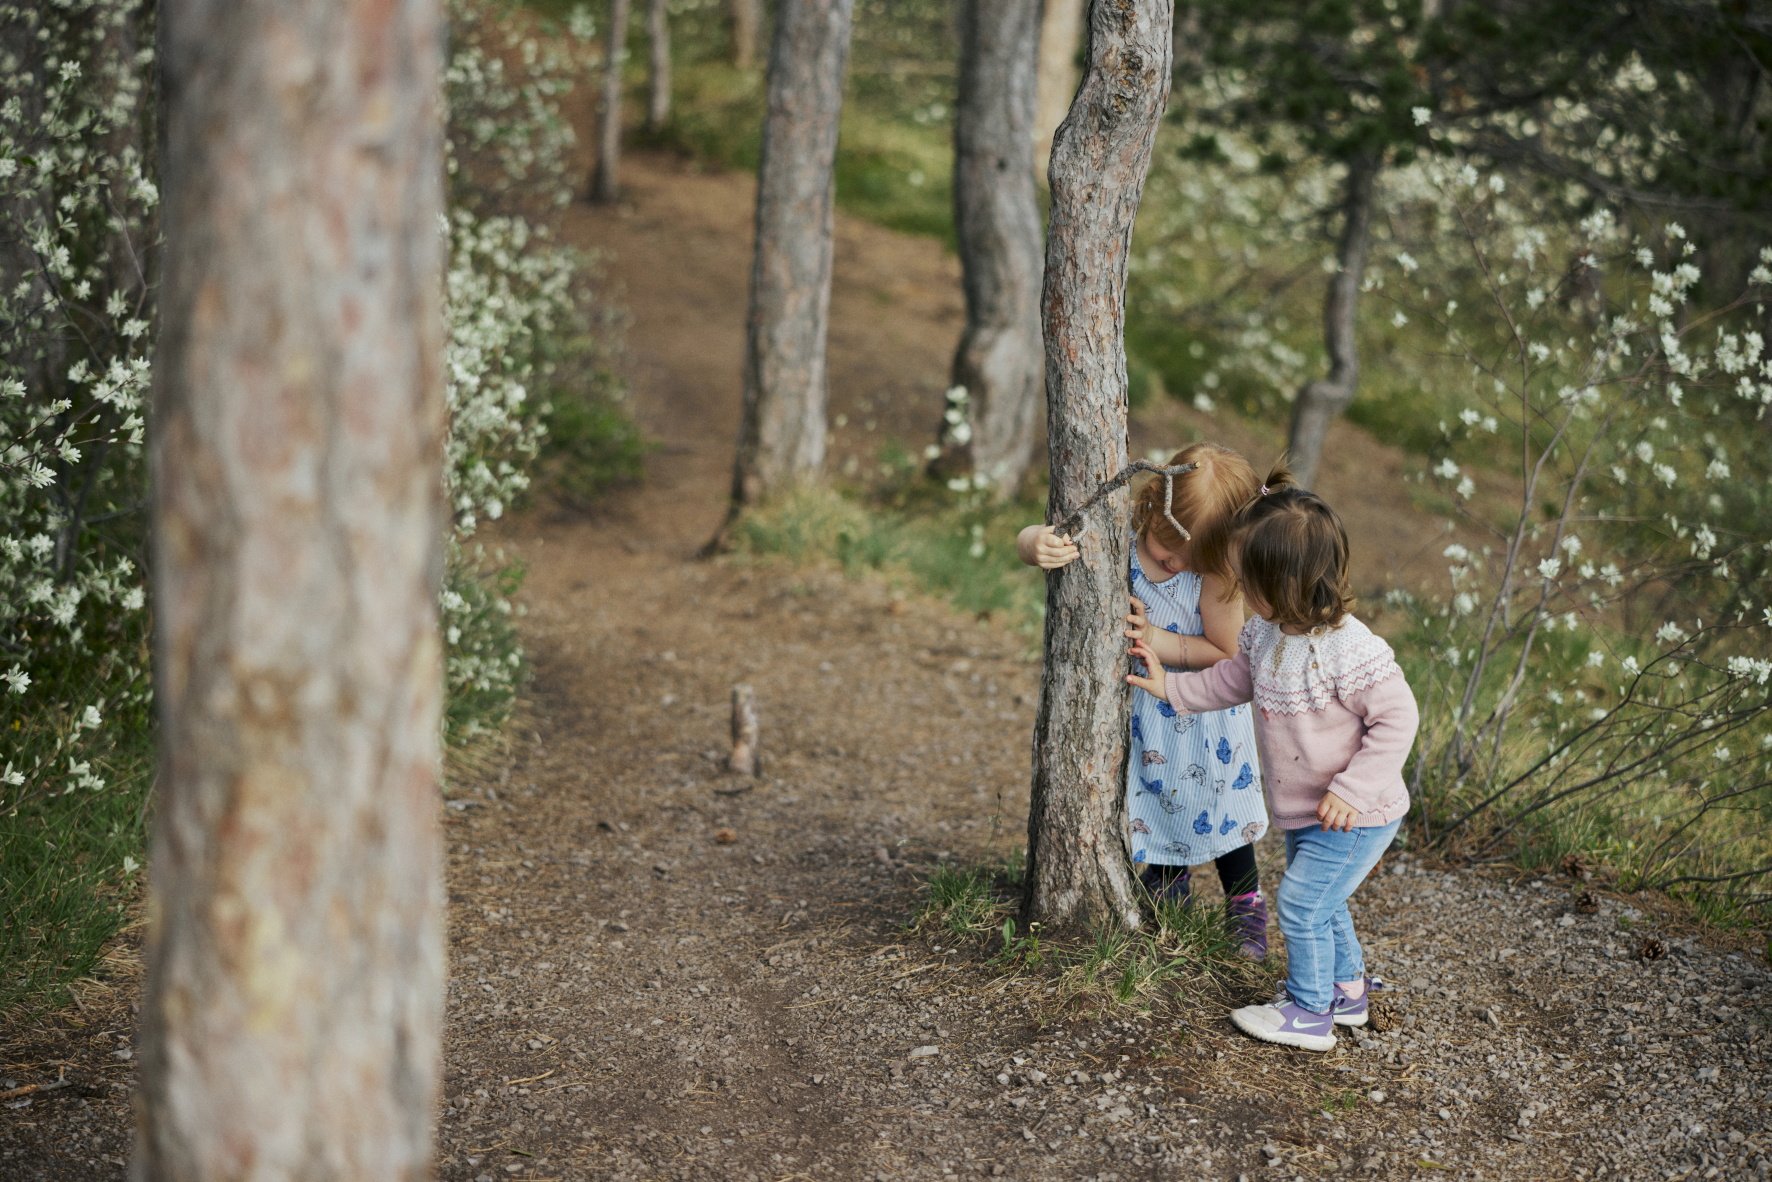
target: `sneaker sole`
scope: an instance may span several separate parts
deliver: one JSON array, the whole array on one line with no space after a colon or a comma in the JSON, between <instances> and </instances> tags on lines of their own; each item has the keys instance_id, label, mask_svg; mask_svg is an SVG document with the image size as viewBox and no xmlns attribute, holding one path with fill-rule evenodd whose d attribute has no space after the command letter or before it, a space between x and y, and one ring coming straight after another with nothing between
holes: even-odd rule
<instances>
[{"instance_id":1,"label":"sneaker sole","mask_svg":"<svg viewBox=\"0 0 1772 1182\"><path fill-rule=\"evenodd\" d=\"M1325 1052L1335 1049L1338 1041L1333 1034L1315 1035L1299 1032L1253 1028L1243 1023L1234 1012L1231 1016L1234 1025L1244 1033L1261 1041L1317 1052Z\"/></svg>"},{"instance_id":2,"label":"sneaker sole","mask_svg":"<svg viewBox=\"0 0 1772 1182\"><path fill-rule=\"evenodd\" d=\"M1335 1025L1350 1027L1363 1027L1367 1025L1369 1020L1369 1012L1362 1012L1356 1016L1342 1015L1335 1015L1334 1020Z\"/></svg>"}]
</instances>

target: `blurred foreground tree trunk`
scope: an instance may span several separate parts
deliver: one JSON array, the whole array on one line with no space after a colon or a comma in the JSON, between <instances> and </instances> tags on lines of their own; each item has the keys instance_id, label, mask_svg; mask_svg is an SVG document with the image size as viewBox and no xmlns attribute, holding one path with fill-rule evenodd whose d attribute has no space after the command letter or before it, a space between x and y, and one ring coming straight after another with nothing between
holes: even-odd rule
<instances>
[{"instance_id":1,"label":"blurred foreground tree trunk","mask_svg":"<svg viewBox=\"0 0 1772 1182\"><path fill-rule=\"evenodd\" d=\"M1052 203L1042 304L1046 355L1051 483L1047 520L1058 521L1076 509L1127 463L1127 390L1123 333L1126 272L1133 225L1149 168L1153 143L1170 88L1172 0L1095 0L1090 9L1087 66L1075 102L1056 135L1051 167ZM1085 518L1082 559L1048 575L1042 692L1037 714L1027 867L1027 916L1034 920L1138 925L1139 911L1122 832L1122 804L1129 721L1127 662L1121 624L1127 596L1127 496L1123 489L1103 499Z\"/></svg>"},{"instance_id":2,"label":"blurred foreground tree trunk","mask_svg":"<svg viewBox=\"0 0 1772 1182\"><path fill-rule=\"evenodd\" d=\"M732 64L739 69L748 70L755 65L756 48L760 35L762 20L762 0L728 0L727 21L730 37Z\"/></svg>"},{"instance_id":3,"label":"blurred foreground tree trunk","mask_svg":"<svg viewBox=\"0 0 1772 1182\"><path fill-rule=\"evenodd\" d=\"M1039 23L1038 6L1021 0L964 0L960 15L961 56L955 126L955 216L968 319L952 365L952 385L966 390L966 414L956 423L945 417L939 432L942 451L934 466L939 475L981 475L1000 497L1014 493L1032 460L1044 383L1039 306L1042 230L1033 165L1033 125Z\"/></svg>"},{"instance_id":4,"label":"blurred foreground tree trunk","mask_svg":"<svg viewBox=\"0 0 1772 1182\"><path fill-rule=\"evenodd\" d=\"M1083 33L1086 0L1043 0L1037 71L1036 141L1034 151L1036 174L1041 183L1045 183L1055 131L1069 110L1079 79L1077 59Z\"/></svg>"},{"instance_id":5,"label":"blurred foreground tree trunk","mask_svg":"<svg viewBox=\"0 0 1772 1182\"><path fill-rule=\"evenodd\" d=\"M833 242L834 164L854 0L781 0L768 70L767 103L760 162L743 381L743 411L732 491L733 514L793 485L816 479L823 462L826 439L826 352Z\"/></svg>"},{"instance_id":6,"label":"blurred foreground tree trunk","mask_svg":"<svg viewBox=\"0 0 1772 1182\"><path fill-rule=\"evenodd\" d=\"M1324 337L1328 361L1327 375L1307 382L1295 397L1288 442L1290 464L1301 486L1314 487L1320 465L1324 443L1330 424L1346 410L1356 394L1358 377L1357 310L1369 244L1380 158L1371 152L1355 154L1348 162L1341 213L1342 227L1337 248L1337 270L1328 280L1324 304Z\"/></svg>"},{"instance_id":7,"label":"blurred foreground tree trunk","mask_svg":"<svg viewBox=\"0 0 1772 1182\"><path fill-rule=\"evenodd\" d=\"M655 132L661 130L670 119L672 82L668 0L649 0L648 15L649 62L649 97L646 122L647 129Z\"/></svg>"},{"instance_id":8,"label":"blurred foreground tree trunk","mask_svg":"<svg viewBox=\"0 0 1772 1182\"><path fill-rule=\"evenodd\" d=\"M619 194L619 163L621 144L622 69L626 58L626 42L631 0L611 0L597 132L596 151L590 196L594 202L605 204L616 202Z\"/></svg>"},{"instance_id":9,"label":"blurred foreground tree trunk","mask_svg":"<svg viewBox=\"0 0 1772 1182\"><path fill-rule=\"evenodd\" d=\"M442 674L437 602L446 522L443 498L441 14L436 0L337 0L292 7L278 0L164 0L160 9L166 102L163 227L166 243L153 423L155 670L160 749L151 884L139 1132L133 1177L141 1182L255 1179L427 1180L438 1078L443 952L438 774Z\"/></svg>"}]
</instances>

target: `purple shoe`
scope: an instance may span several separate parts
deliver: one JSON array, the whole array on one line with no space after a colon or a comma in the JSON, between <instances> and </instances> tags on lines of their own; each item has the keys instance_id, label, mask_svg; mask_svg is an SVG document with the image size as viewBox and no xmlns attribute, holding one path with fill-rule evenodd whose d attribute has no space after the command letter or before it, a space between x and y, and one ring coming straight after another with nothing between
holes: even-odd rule
<instances>
[{"instance_id":1,"label":"purple shoe","mask_svg":"<svg viewBox=\"0 0 1772 1182\"><path fill-rule=\"evenodd\" d=\"M1271 1003L1244 1007L1233 1012L1230 1019L1238 1029L1262 1041L1320 1052L1333 1050L1337 1043L1334 1032L1335 1022L1333 1013L1315 1013L1298 1005L1283 990Z\"/></svg>"},{"instance_id":2,"label":"purple shoe","mask_svg":"<svg viewBox=\"0 0 1772 1182\"><path fill-rule=\"evenodd\" d=\"M1382 990L1385 986L1382 980L1368 975L1363 978L1366 987L1358 999L1348 997L1339 984L1335 985L1331 1011L1335 1024L1353 1027L1365 1026L1369 1019L1369 1000L1374 990Z\"/></svg>"},{"instance_id":3,"label":"purple shoe","mask_svg":"<svg viewBox=\"0 0 1772 1182\"><path fill-rule=\"evenodd\" d=\"M1140 881L1150 894L1155 905L1168 904L1187 906L1190 894L1190 868L1161 865L1149 865L1140 873Z\"/></svg>"},{"instance_id":4,"label":"purple shoe","mask_svg":"<svg viewBox=\"0 0 1772 1182\"><path fill-rule=\"evenodd\" d=\"M1264 960L1268 953L1268 912L1265 900L1258 890L1244 894L1231 896L1226 901L1226 917L1232 933L1239 941L1242 954L1253 960Z\"/></svg>"}]
</instances>

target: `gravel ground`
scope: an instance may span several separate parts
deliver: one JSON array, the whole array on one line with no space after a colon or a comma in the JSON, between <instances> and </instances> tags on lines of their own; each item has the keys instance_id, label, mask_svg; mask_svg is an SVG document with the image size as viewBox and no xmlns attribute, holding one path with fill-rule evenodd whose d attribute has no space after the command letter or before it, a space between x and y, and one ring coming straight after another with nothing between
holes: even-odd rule
<instances>
[{"instance_id":1,"label":"gravel ground","mask_svg":"<svg viewBox=\"0 0 1772 1182\"><path fill-rule=\"evenodd\" d=\"M690 556L719 520L736 415L740 318L708 315L743 291L742 196L730 178L693 178L641 157L628 172L641 212L575 213L577 240L605 246L634 316L631 362L641 415L664 444L645 485L589 519L531 513L504 538L532 571L524 629L537 674L507 751L483 753L445 807L452 954L437 1169L441 1179L919 1179L1472 1178L1753 1178L1771 1175L1767 963L1700 937L1664 903L1611 897L1574 880L1388 859L1354 903L1373 967L1391 980L1378 1025L1321 1056L1250 1042L1193 992L1168 990L1129 1010L1058 992L1050 975L993 968L989 943L909 930L931 866L999 860L1022 842L1035 666L1006 656L1001 630L876 582L736 560L705 564ZM0 1090L66 1082L0 1102L0 1180L62 1182L125 1177L139 962L130 933L66 1014L0 1034ZM954 324L953 263L937 249L846 222L840 229L832 394L853 430L837 440L837 464L872 455L876 434L912 438L936 416ZM722 772L730 685L753 683L764 719L765 776L742 782ZM1384 473L1395 457L1348 469Z\"/></svg>"}]
</instances>

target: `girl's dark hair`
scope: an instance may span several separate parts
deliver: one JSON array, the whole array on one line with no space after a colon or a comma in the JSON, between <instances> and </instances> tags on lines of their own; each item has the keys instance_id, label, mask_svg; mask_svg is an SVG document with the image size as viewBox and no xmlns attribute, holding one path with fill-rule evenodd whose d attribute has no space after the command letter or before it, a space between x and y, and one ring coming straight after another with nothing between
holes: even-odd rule
<instances>
[{"instance_id":1,"label":"girl's dark hair","mask_svg":"<svg viewBox=\"0 0 1772 1182\"><path fill-rule=\"evenodd\" d=\"M1271 470L1257 493L1236 516L1235 531L1238 550L1238 577L1245 591L1266 604L1274 624L1308 630L1317 626L1339 624L1354 605L1347 574L1349 547L1345 528L1336 512L1314 493L1299 487L1282 461Z\"/></svg>"},{"instance_id":2,"label":"girl's dark hair","mask_svg":"<svg viewBox=\"0 0 1772 1182\"><path fill-rule=\"evenodd\" d=\"M1198 572L1216 574L1224 580L1227 596L1234 596L1235 574L1228 555L1232 524L1237 511L1254 495L1259 483L1251 465L1240 453L1215 444L1199 441L1172 455L1167 466L1195 463L1195 470L1174 478L1170 512L1192 535L1191 566ZM1179 535L1163 513L1164 480L1159 476L1148 480L1133 494L1131 524L1135 533L1151 535L1168 550L1179 550L1188 540Z\"/></svg>"}]
</instances>

